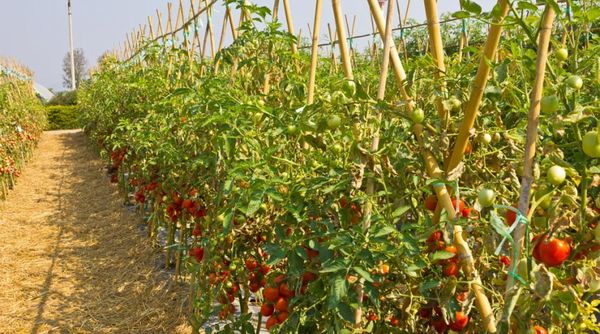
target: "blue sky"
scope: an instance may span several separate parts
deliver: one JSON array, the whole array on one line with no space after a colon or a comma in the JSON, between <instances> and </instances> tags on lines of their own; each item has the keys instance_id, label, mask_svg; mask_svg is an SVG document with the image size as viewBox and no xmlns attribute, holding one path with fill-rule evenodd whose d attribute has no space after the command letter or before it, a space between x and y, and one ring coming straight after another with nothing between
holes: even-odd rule
<instances>
[{"instance_id":1,"label":"blue sky","mask_svg":"<svg viewBox=\"0 0 600 334\"><path fill-rule=\"evenodd\" d=\"M67 0L2 0L2 6L0 13L0 56L7 56L16 58L33 70L37 81L56 90L62 90L62 60L68 49L68 32L66 8ZM73 4L75 47L84 49L89 65L95 64L97 58L105 51L118 47L125 39L125 34L147 21L147 17L155 14L158 8L165 14L168 1L164 0L72 0ZM351 18L357 15L357 34L370 32L371 28L367 0L341 0L343 11ZM314 12L314 0L289 0L293 11L294 24L297 30L302 28L303 36L307 36L307 23L312 24ZM324 0L323 8L322 39L325 39L326 23L330 22L334 26L330 0ZM412 0L410 17L421 21L424 16L423 1ZM459 0L439 0L440 12L457 11L459 6ZM217 8L214 19L215 25L219 27L224 10ZM274 0L252 0L257 4L271 7ZM495 0L478 0L477 2L489 9ZM405 9L408 0L399 0L400 6ZM175 3L174 8L178 7L178 1L171 1ZM184 0L184 4L188 5L190 0Z\"/></svg>"}]
</instances>

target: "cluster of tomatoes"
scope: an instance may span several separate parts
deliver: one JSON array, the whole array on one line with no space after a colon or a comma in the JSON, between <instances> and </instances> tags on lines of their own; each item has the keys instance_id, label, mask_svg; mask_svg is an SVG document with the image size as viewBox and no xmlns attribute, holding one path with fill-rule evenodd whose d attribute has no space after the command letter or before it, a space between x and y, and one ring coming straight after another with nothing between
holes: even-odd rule
<instances>
[{"instance_id":1,"label":"cluster of tomatoes","mask_svg":"<svg viewBox=\"0 0 600 334\"><path fill-rule=\"evenodd\" d=\"M442 271L445 276L456 276L459 274L460 268L458 261L458 251L456 247L452 245L446 245L443 239L443 233L440 229L432 232L426 241L430 252L435 251L444 251L453 254L448 258L439 262L442 266Z\"/></svg>"},{"instance_id":2,"label":"cluster of tomatoes","mask_svg":"<svg viewBox=\"0 0 600 334\"><path fill-rule=\"evenodd\" d=\"M115 150L110 153L111 165L108 171L111 177L111 183L118 183L118 172L125 159L125 156L127 152L127 148L120 148L122 149Z\"/></svg>"},{"instance_id":3,"label":"cluster of tomatoes","mask_svg":"<svg viewBox=\"0 0 600 334\"><path fill-rule=\"evenodd\" d=\"M263 295L264 300L260 310L262 316L269 317L266 322L266 329L269 330L273 327L286 321L289 314L289 303L291 298L295 296L295 292L289 288L286 275L279 275L274 279L273 284L264 288Z\"/></svg>"}]
</instances>

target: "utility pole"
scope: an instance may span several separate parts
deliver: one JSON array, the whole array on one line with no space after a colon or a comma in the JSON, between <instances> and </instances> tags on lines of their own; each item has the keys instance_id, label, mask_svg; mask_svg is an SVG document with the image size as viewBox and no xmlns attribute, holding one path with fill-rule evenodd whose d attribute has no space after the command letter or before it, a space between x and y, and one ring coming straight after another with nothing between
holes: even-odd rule
<instances>
[{"instance_id":1,"label":"utility pole","mask_svg":"<svg viewBox=\"0 0 600 334\"><path fill-rule=\"evenodd\" d=\"M69 30L69 44L70 50L71 70L71 74L72 86L71 84L72 90L76 90L75 71L75 63L74 54L73 39L72 18L72 13L71 0L68 0L68 8Z\"/></svg>"}]
</instances>

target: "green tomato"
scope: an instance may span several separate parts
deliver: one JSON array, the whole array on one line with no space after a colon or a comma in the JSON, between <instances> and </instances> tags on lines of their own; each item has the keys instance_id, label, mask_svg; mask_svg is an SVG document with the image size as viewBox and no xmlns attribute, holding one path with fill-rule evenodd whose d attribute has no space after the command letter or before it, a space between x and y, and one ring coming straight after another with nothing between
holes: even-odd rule
<instances>
[{"instance_id":1,"label":"green tomato","mask_svg":"<svg viewBox=\"0 0 600 334\"><path fill-rule=\"evenodd\" d=\"M483 207L489 207L493 205L495 200L496 195L494 191L490 189L485 189L485 188L480 190L478 194L478 198L479 204Z\"/></svg>"},{"instance_id":2,"label":"green tomato","mask_svg":"<svg viewBox=\"0 0 600 334\"><path fill-rule=\"evenodd\" d=\"M555 165L548 169L547 174L547 179L549 183L555 186L559 186L560 185L565 181L566 177L566 172L564 168L560 166Z\"/></svg>"},{"instance_id":3,"label":"green tomato","mask_svg":"<svg viewBox=\"0 0 600 334\"><path fill-rule=\"evenodd\" d=\"M345 80L342 87L343 90L346 95L347 96L351 97L355 96L355 95L357 91L357 87L355 81L351 80Z\"/></svg>"},{"instance_id":4,"label":"green tomato","mask_svg":"<svg viewBox=\"0 0 600 334\"><path fill-rule=\"evenodd\" d=\"M262 119L263 115L263 113L259 112L255 112L253 115L253 119L255 123L259 123Z\"/></svg>"},{"instance_id":5,"label":"green tomato","mask_svg":"<svg viewBox=\"0 0 600 334\"><path fill-rule=\"evenodd\" d=\"M580 77L576 75L573 75L568 78L567 78L566 82L567 86L573 89L580 90L583 86L583 81Z\"/></svg>"},{"instance_id":6,"label":"green tomato","mask_svg":"<svg viewBox=\"0 0 600 334\"><path fill-rule=\"evenodd\" d=\"M414 110L413 111L411 115L411 120L415 123L419 124L422 123L425 117L425 114L423 110L424 109L418 108Z\"/></svg>"},{"instance_id":7,"label":"green tomato","mask_svg":"<svg viewBox=\"0 0 600 334\"><path fill-rule=\"evenodd\" d=\"M290 135L294 135L298 134L298 128L296 126L292 125L288 125L287 130Z\"/></svg>"},{"instance_id":8,"label":"green tomato","mask_svg":"<svg viewBox=\"0 0 600 334\"><path fill-rule=\"evenodd\" d=\"M341 91L337 91L333 93L331 99L333 104L339 105L348 103L348 99L345 94Z\"/></svg>"},{"instance_id":9,"label":"green tomato","mask_svg":"<svg viewBox=\"0 0 600 334\"><path fill-rule=\"evenodd\" d=\"M536 200L537 201L547 194L551 192L553 190L546 184L542 184L536 191L534 196ZM551 206L552 202L552 196L550 195L545 198L539 205L542 208L546 210L547 209Z\"/></svg>"},{"instance_id":10,"label":"green tomato","mask_svg":"<svg viewBox=\"0 0 600 334\"><path fill-rule=\"evenodd\" d=\"M334 144L332 148L334 152L338 153L342 152L343 148L339 143L335 143L337 144Z\"/></svg>"},{"instance_id":11,"label":"green tomato","mask_svg":"<svg viewBox=\"0 0 600 334\"><path fill-rule=\"evenodd\" d=\"M600 158L600 142L598 138L598 133L595 131L590 131L585 134L582 140L582 144L583 150L585 154L592 158Z\"/></svg>"},{"instance_id":12,"label":"green tomato","mask_svg":"<svg viewBox=\"0 0 600 334\"><path fill-rule=\"evenodd\" d=\"M559 101L556 95L549 95L551 96L546 96L542 97L541 102L541 109L542 113L549 114L555 113L559 108Z\"/></svg>"},{"instance_id":13,"label":"green tomato","mask_svg":"<svg viewBox=\"0 0 600 334\"><path fill-rule=\"evenodd\" d=\"M336 115L332 115L327 121L327 125L330 130L334 130L338 128L341 124L342 120L341 120L340 116Z\"/></svg>"},{"instance_id":14,"label":"green tomato","mask_svg":"<svg viewBox=\"0 0 600 334\"><path fill-rule=\"evenodd\" d=\"M565 48L560 48L555 51L556 58L560 61L562 62L567 60L569 55L569 53L567 49Z\"/></svg>"},{"instance_id":15,"label":"green tomato","mask_svg":"<svg viewBox=\"0 0 600 334\"><path fill-rule=\"evenodd\" d=\"M462 104L460 100L456 97L452 96L448 101L448 104L451 110L452 111L456 111L460 110Z\"/></svg>"},{"instance_id":16,"label":"green tomato","mask_svg":"<svg viewBox=\"0 0 600 334\"><path fill-rule=\"evenodd\" d=\"M489 145L492 141L492 137L490 134L486 133L482 133L477 136L477 141L481 144Z\"/></svg>"}]
</instances>

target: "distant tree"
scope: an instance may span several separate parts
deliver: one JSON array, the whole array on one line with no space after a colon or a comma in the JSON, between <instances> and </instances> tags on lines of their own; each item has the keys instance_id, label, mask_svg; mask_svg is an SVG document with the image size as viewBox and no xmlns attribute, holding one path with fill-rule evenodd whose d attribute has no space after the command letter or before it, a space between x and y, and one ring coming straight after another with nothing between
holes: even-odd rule
<instances>
[{"instance_id":1,"label":"distant tree","mask_svg":"<svg viewBox=\"0 0 600 334\"><path fill-rule=\"evenodd\" d=\"M85 57L84 53L82 49L75 49L74 52L75 74L75 81L78 87L80 83L85 77L86 73L87 61ZM71 53L67 52L63 60L63 73L64 71L63 80L63 86L66 88L72 88L71 77L71 63L70 54Z\"/></svg>"}]
</instances>

